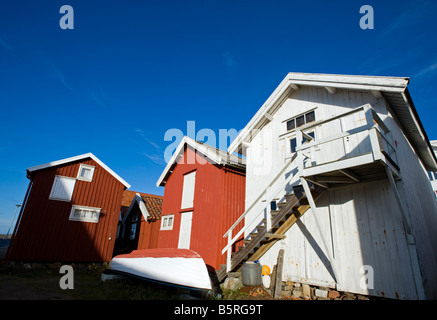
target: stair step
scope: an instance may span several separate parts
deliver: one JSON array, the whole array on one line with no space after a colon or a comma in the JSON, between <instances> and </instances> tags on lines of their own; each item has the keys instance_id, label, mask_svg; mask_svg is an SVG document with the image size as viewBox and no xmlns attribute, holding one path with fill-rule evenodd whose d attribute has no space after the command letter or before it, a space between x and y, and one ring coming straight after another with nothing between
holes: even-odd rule
<instances>
[{"instance_id":1,"label":"stair step","mask_svg":"<svg viewBox=\"0 0 437 320\"><path fill-rule=\"evenodd\" d=\"M285 194L285 201L277 204L277 210L271 210L272 229L267 232L266 223L267 222L266 218L262 220L263 225L257 226L253 232L249 234L250 238L244 239L244 247L239 246L238 251L233 253L231 256L231 270L236 270L240 269L243 263L248 260L259 259L275 242L284 237L285 230L283 226L286 221L290 221L290 216L295 215L298 219L302 214L297 210L300 206L308 204L308 201L304 194L303 187L301 186L294 186L292 194ZM316 190L311 192L318 196L322 193ZM278 231L278 235L274 233Z\"/></svg>"},{"instance_id":2,"label":"stair step","mask_svg":"<svg viewBox=\"0 0 437 320\"><path fill-rule=\"evenodd\" d=\"M277 207L281 209L282 208L285 206L286 206L287 202L279 202L281 203L277 203Z\"/></svg>"},{"instance_id":3,"label":"stair step","mask_svg":"<svg viewBox=\"0 0 437 320\"><path fill-rule=\"evenodd\" d=\"M265 229L267 228L264 226L257 226L256 228L258 232L259 233Z\"/></svg>"}]
</instances>

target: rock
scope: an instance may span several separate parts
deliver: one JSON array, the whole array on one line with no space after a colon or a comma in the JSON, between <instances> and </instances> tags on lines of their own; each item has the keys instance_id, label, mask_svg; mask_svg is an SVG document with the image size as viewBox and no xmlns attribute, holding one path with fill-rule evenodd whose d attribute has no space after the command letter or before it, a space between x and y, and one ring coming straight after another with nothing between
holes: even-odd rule
<instances>
[{"instance_id":1,"label":"rock","mask_svg":"<svg viewBox=\"0 0 437 320\"><path fill-rule=\"evenodd\" d=\"M340 300L355 300L355 295L354 295L350 293L345 292L340 298Z\"/></svg>"},{"instance_id":2,"label":"rock","mask_svg":"<svg viewBox=\"0 0 437 320\"><path fill-rule=\"evenodd\" d=\"M308 284L304 284L302 285L303 297L307 299L311 299L311 293L310 286Z\"/></svg>"},{"instance_id":3,"label":"rock","mask_svg":"<svg viewBox=\"0 0 437 320\"><path fill-rule=\"evenodd\" d=\"M263 285L265 288L269 288L271 283L270 275L263 275L262 278Z\"/></svg>"},{"instance_id":4,"label":"rock","mask_svg":"<svg viewBox=\"0 0 437 320\"><path fill-rule=\"evenodd\" d=\"M227 278L224 283L223 288L225 290L229 290L234 291L239 289L242 287L242 283L240 279L238 278Z\"/></svg>"},{"instance_id":5,"label":"rock","mask_svg":"<svg viewBox=\"0 0 437 320\"><path fill-rule=\"evenodd\" d=\"M338 291L332 290L330 292L329 290L328 297L332 299L336 299L336 298L340 297L340 293Z\"/></svg>"},{"instance_id":6,"label":"rock","mask_svg":"<svg viewBox=\"0 0 437 320\"><path fill-rule=\"evenodd\" d=\"M46 266L50 269L60 269L62 265L60 262L56 262L54 263L49 264Z\"/></svg>"},{"instance_id":7,"label":"rock","mask_svg":"<svg viewBox=\"0 0 437 320\"><path fill-rule=\"evenodd\" d=\"M101 281L104 282L106 281L117 280L123 279L126 278L121 275L112 274L108 274L102 273L101 277Z\"/></svg>"},{"instance_id":8,"label":"rock","mask_svg":"<svg viewBox=\"0 0 437 320\"><path fill-rule=\"evenodd\" d=\"M292 292L292 297L299 298L303 296L303 294L302 290L298 289L295 288Z\"/></svg>"},{"instance_id":9,"label":"rock","mask_svg":"<svg viewBox=\"0 0 437 320\"><path fill-rule=\"evenodd\" d=\"M39 269L43 267L43 264L41 263L32 263L31 265L33 269Z\"/></svg>"},{"instance_id":10,"label":"rock","mask_svg":"<svg viewBox=\"0 0 437 320\"><path fill-rule=\"evenodd\" d=\"M281 295L284 296L291 296L292 294L292 292L290 291L281 291Z\"/></svg>"},{"instance_id":11,"label":"rock","mask_svg":"<svg viewBox=\"0 0 437 320\"><path fill-rule=\"evenodd\" d=\"M241 272L230 272L227 274L228 278L241 278Z\"/></svg>"},{"instance_id":12,"label":"rock","mask_svg":"<svg viewBox=\"0 0 437 320\"><path fill-rule=\"evenodd\" d=\"M315 295L320 298L327 298L328 296L328 291L319 289L316 289L315 291Z\"/></svg>"}]
</instances>

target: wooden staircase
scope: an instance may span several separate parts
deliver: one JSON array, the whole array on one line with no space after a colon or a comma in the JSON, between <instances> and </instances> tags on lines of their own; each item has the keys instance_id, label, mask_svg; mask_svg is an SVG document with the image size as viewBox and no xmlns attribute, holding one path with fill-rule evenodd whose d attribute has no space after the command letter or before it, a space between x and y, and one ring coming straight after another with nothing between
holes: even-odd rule
<instances>
[{"instance_id":1,"label":"wooden staircase","mask_svg":"<svg viewBox=\"0 0 437 320\"><path fill-rule=\"evenodd\" d=\"M232 253L230 271L234 271L239 270L245 261L255 261L262 257L266 251L272 247L277 240L285 238L285 233L310 207L306 196L302 186L293 186L293 193L285 195L286 201L277 204L277 210L271 210L271 223L272 227L269 233L267 232L266 219L263 219L263 223L256 227L256 231L250 234L250 239L244 241L244 246L238 248L237 252ZM217 277L219 282L223 281L227 276L226 265L221 265L221 269L216 271ZM323 193L325 189L316 186L311 192L314 199L317 199Z\"/></svg>"}]
</instances>

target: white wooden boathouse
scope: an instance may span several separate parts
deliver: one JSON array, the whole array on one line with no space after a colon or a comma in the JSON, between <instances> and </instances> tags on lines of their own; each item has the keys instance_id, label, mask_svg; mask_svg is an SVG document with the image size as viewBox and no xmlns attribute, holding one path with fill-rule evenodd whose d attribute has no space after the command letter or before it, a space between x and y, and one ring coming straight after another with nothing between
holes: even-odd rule
<instances>
[{"instance_id":1,"label":"white wooden boathouse","mask_svg":"<svg viewBox=\"0 0 437 320\"><path fill-rule=\"evenodd\" d=\"M246 211L224 235L229 240L222 253L228 256L226 271L237 270L245 260L257 260L271 267L276 264L279 250L284 249L282 279L335 288L340 291L399 299L437 299L437 210L435 198L426 171L437 171L437 161L408 90L409 78L289 73L231 144L228 151L246 156ZM245 246L231 255L231 246L244 235ZM233 230L244 225L238 233ZM227 274L223 271L219 279Z\"/></svg>"}]
</instances>

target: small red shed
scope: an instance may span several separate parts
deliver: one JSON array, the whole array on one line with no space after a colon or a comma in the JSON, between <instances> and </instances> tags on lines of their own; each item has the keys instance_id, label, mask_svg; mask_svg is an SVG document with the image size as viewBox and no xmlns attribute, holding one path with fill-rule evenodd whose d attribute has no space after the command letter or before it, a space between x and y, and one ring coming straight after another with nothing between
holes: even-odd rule
<instances>
[{"instance_id":1,"label":"small red shed","mask_svg":"<svg viewBox=\"0 0 437 320\"><path fill-rule=\"evenodd\" d=\"M27 177L31 180L16 225L6 259L17 261L32 261L103 262L111 260L114 246L123 191L131 186L91 153L85 154L33 167L27 169Z\"/></svg>"},{"instance_id":2,"label":"small red shed","mask_svg":"<svg viewBox=\"0 0 437 320\"><path fill-rule=\"evenodd\" d=\"M186 137L184 137L171 158L158 181L156 186L165 186L162 210L161 225L158 243L158 248L184 248L193 250L201 255L209 269L220 269L220 265L225 263L225 256L220 253L227 240L223 236L226 232L245 210L245 166L244 159Z\"/></svg>"},{"instance_id":3,"label":"small red shed","mask_svg":"<svg viewBox=\"0 0 437 320\"><path fill-rule=\"evenodd\" d=\"M123 196L116 242L114 251L114 255L129 253L133 250L150 249L157 247L158 235L160 228L160 224L162 204L163 197L161 196L125 190Z\"/></svg>"}]
</instances>

